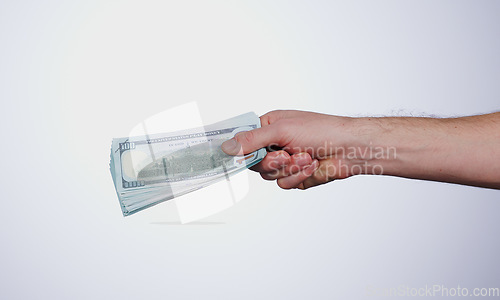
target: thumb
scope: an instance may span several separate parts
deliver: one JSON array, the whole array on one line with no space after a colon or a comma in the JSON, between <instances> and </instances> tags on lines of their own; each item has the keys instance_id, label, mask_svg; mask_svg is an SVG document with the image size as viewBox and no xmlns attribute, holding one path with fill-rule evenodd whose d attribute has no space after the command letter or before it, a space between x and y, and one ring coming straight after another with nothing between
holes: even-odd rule
<instances>
[{"instance_id":1,"label":"thumb","mask_svg":"<svg viewBox=\"0 0 500 300\"><path fill-rule=\"evenodd\" d=\"M255 151L259 149L271 145L283 146L281 144L282 137L274 124L270 125L266 126L249 131L240 132L236 134L233 138L224 142L221 147L223 151L227 154L232 155L238 155L247 154Z\"/></svg>"}]
</instances>

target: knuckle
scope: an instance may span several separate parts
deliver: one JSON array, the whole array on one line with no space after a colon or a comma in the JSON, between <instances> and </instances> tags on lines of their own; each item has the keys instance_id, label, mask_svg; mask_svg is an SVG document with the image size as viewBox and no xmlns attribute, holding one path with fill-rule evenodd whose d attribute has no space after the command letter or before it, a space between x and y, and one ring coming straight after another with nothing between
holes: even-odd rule
<instances>
[{"instance_id":1,"label":"knuckle","mask_svg":"<svg viewBox=\"0 0 500 300\"><path fill-rule=\"evenodd\" d=\"M328 182L328 178L326 176L322 175L313 175L312 177L312 181L316 182L314 183L317 184L322 184Z\"/></svg>"},{"instance_id":2,"label":"knuckle","mask_svg":"<svg viewBox=\"0 0 500 300\"><path fill-rule=\"evenodd\" d=\"M279 169L280 169L279 161L275 160L269 160L271 161L267 161L267 163L264 168L267 172L273 172Z\"/></svg>"},{"instance_id":3,"label":"knuckle","mask_svg":"<svg viewBox=\"0 0 500 300\"><path fill-rule=\"evenodd\" d=\"M235 139L240 143L249 144L251 144L254 139L254 135L253 131L246 131L238 133L235 135Z\"/></svg>"},{"instance_id":4,"label":"knuckle","mask_svg":"<svg viewBox=\"0 0 500 300\"><path fill-rule=\"evenodd\" d=\"M277 180L277 185L281 188L287 190L291 189L292 187L289 186L285 181L281 180Z\"/></svg>"},{"instance_id":5,"label":"knuckle","mask_svg":"<svg viewBox=\"0 0 500 300\"><path fill-rule=\"evenodd\" d=\"M303 187L304 190L323 184L323 182L319 182L313 179L313 178L309 178L305 180L303 185L304 189Z\"/></svg>"},{"instance_id":6,"label":"knuckle","mask_svg":"<svg viewBox=\"0 0 500 300\"><path fill-rule=\"evenodd\" d=\"M313 181L317 184L327 182L330 169L327 167L319 167L310 177L311 181Z\"/></svg>"},{"instance_id":7,"label":"knuckle","mask_svg":"<svg viewBox=\"0 0 500 300\"><path fill-rule=\"evenodd\" d=\"M251 143L254 139L254 132L252 131L247 131L244 133L244 137L247 142Z\"/></svg>"},{"instance_id":8,"label":"knuckle","mask_svg":"<svg viewBox=\"0 0 500 300\"><path fill-rule=\"evenodd\" d=\"M261 178L265 180L272 180L268 173L260 173Z\"/></svg>"},{"instance_id":9,"label":"knuckle","mask_svg":"<svg viewBox=\"0 0 500 300\"><path fill-rule=\"evenodd\" d=\"M278 173L276 172L268 172L266 173L262 172L264 173L260 173L261 177L265 180L270 180L268 181L274 180L278 177Z\"/></svg>"},{"instance_id":10,"label":"knuckle","mask_svg":"<svg viewBox=\"0 0 500 300\"><path fill-rule=\"evenodd\" d=\"M307 178L306 181L305 179L301 185L302 186L302 190L305 190L314 185L311 182L311 178Z\"/></svg>"},{"instance_id":11,"label":"knuckle","mask_svg":"<svg viewBox=\"0 0 500 300\"><path fill-rule=\"evenodd\" d=\"M272 114L274 112L270 112L260 117L261 124L262 126L269 125L272 123L272 118L271 120Z\"/></svg>"},{"instance_id":12,"label":"knuckle","mask_svg":"<svg viewBox=\"0 0 500 300\"><path fill-rule=\"evenodd\" d=\"M267 113L261 117L266 123L264 124L268 125L271 124L275 122L280 118L283 113L283 111L281 110L274 110Z\"/></svg>"}]
</instances>

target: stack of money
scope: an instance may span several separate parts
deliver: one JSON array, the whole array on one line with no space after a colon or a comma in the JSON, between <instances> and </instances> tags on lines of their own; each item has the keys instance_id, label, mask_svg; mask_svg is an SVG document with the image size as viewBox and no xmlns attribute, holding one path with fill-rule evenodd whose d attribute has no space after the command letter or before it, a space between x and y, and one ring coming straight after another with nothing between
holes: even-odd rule
<instances>
[{"instance_id":1,"label":"stack of money","mask_svg":"<svg viewBox=\"0 0 500 300\"><path fill-rule=\"evenodd\" d=\"M254 165L263 159L267 151L263 148L249 154L237 156L230 156L221 151L221 144L234 136L238 132L251 130L260 127L260 120L255 113L251 112L236 117L203 127L174 132L112 139L110 170L124 217L130 215L157 204L199 189L224 179Z\"/></svg>"}]
</instances>

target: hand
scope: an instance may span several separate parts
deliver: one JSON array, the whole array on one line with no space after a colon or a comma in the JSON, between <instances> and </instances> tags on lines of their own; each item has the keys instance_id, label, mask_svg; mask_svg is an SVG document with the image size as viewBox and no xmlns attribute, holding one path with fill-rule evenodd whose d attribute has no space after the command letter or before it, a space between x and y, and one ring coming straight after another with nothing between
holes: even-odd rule
<instances>
[{"instance_id":1,"label":"hand","mask_svg":"<svg viewBox=\"0 0 500 300\"><path fill-rule=\"evenodd\" d=\"M337 179L345 178L352 175L351 160L345 157L345 150L353 139L347 129L353 120L352 118L334 116L316 113L300 111L271 111L260 118L262 127L254 130L239 133L232 139L223 143L222 150L228 154L233 155L250 153L266 146L269 152L263 160L251 169L260 173L265 180L277 180L278 185L284 189L298 188L305 189Z\"/></svg>"}]
</instances>

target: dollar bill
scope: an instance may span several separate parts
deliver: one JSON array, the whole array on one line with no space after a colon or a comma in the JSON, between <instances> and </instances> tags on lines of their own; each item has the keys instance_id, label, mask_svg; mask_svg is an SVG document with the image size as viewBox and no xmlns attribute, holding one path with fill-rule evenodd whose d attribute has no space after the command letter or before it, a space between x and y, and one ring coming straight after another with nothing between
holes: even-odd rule
<instances>
[{"instance_id":1,"label":"dollar bill","mask_svg":"<svg viewBox=\"0 0 500 300\"><path fill-rule=\"evenodd\" d=\"M243 156L230 156L221 151L221 144L234 136L238 132L250 130L260 127L260 121L256 113L249 113L200 128L196 128L182 131L112 139L110 169L123 214L127 216L152 206L215 183L254 165L263 159L266 154L266 150L262 149Z\"/></svg>"}]
</instances>

